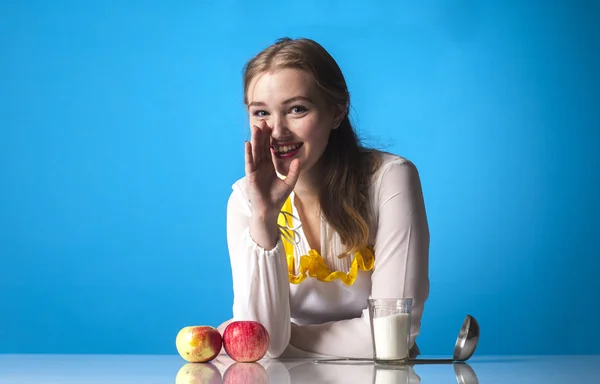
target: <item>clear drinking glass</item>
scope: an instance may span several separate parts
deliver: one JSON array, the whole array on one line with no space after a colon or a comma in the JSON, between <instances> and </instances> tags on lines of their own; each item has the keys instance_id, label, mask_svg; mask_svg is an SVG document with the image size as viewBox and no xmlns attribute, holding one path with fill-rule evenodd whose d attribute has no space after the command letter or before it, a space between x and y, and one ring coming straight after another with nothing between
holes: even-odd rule
<instances>
[{"instance_id":1,"label":"clear drinking glass","mask_svg":"<svg viewBox=\"0 0 600 384\"><path fill-rule=\"evenodd\" d=\"M368 299L368 303L370 319L373 348L373 355L375 363L388 364L394 364L406 362L409 357L412 298L405 298L391 299L380 298L376 299Z\"/></svg>"}]
</instances>

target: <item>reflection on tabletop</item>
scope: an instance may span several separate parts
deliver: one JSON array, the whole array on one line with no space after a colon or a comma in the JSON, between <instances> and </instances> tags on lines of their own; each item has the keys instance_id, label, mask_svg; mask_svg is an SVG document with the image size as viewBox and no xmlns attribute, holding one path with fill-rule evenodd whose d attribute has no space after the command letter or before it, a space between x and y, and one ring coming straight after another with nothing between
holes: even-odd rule
<instances>
[{"instance_id":1,"label":"reflection on tabletop","mask_svg":"<svg viewBox=\"0 0 600 384\"><path fill-rule=\"evenodd\" d=\"M0 383L15 383L64 384L70 383L103 384L148 384L177 383L216 384L251 383L301 384L340 383L378 384L387 383L476 383L497 384L526 382L530 384L564 383L591 384L600 384L600 355L550 356L475 356L467 363L441 364L419 364L409 365L399 370L387 370L368 361L339 363L323 362L315 363L313 358L271 360L263 359L256 363L237 363L223 354L210 363L200 364L185 363L178 355L72 355L0 354Z\"/></svg>"},{"instance_id":2,"label":"reflection on tabletop","mask_svg":"<svg viewBox=\"0 0 600 384\"><path fill-rule=\"evenodd\" d=\"M225 355L221 355L209 364L200 364L188 363L183 365L176 375L176 384L193 383L220 384L249 383L256 384L279 383L285 384L318 383L362 383L385 384L399 383L416 384L422 382L412 365L378 365L368 362L315 364L313 359L276 360L264 359L254 363L238 363ZM459 363L454 365L456 379L459 384L478 384L477 378L473 369L467 363Z\"/></svg>"}]
</instances>

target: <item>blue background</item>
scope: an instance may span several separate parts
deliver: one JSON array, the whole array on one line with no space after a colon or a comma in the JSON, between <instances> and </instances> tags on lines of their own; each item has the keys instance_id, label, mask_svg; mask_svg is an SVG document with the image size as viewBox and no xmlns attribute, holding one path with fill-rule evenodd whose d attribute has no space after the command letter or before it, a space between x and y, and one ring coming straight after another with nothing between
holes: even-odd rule
<instances>
[{"instance_id":1,"label":"blue background","mask_svg":"<svg viewBox=\"0 0 600 384\"><path fill-rule=\"evenodd\" d=\"M412 159L420 169L431 228L431 295L426 307L419 344L424 354L451 354L458 329L466 313L473 314L483 327L478 354L600 353L597 307L600 303L598 247L593 240L600 238L599 215L600 83L600 6L595 1L306 1L301 2L213 0L191 2L1 1L0 12L0 353L175 353L174 338L180 327L192 324L217 325L231 316L232 293L225 234L226 203L232 183L243 174L243 141L249 136L242 98L241 68L250 57L282 36L315 38L337 59L347 78L353 98L352 118L368 143Z\"/></svg>"}]
</instances>

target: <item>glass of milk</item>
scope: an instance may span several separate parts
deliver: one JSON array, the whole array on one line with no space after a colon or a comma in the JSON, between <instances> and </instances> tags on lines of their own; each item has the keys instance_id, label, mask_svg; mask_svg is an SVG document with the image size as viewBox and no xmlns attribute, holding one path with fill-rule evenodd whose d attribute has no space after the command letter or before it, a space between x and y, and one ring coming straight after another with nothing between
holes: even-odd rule
<instances>
[{"instance_id":1,"label":"glass of milk","mask_svg":"<svg viewBox=\"0 0 600 384\"><path fill-rule=\"evenodd\" d=\"M389 364L405 363L408 359L410 344L410 335L412 300L411 298L388 299L382 298L375 299L371 297L368 301L373 347L373 356L376 363Z\"/></svg>"}]
</instances>

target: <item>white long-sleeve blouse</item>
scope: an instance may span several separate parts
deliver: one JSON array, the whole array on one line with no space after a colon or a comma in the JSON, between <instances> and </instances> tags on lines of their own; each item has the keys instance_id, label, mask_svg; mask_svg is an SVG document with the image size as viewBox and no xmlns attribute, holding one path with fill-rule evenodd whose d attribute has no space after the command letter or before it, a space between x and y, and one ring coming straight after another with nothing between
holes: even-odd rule
<instances>
[{"instance_id":1,"label":"white long-sleeve blouse","mask_svg":"<svg viewBox=\"0 0 600 384\"><path fill-rule=\"evenodd\" d=\"M429 230L419 174L414 164L405 158L385 152L376 152L381 158L381 165L373 175L369 195L373 216L370 226L370 242L375 257L370 269L367 256L358 259L368 265L364 268L355 268L355 280L347 285L353 274L351 268L356 255L340 259L336 256L343 250L340 238L325 221L321 218L321 256L311 251L293 203L294 193L289 196L288 205L295 241L287 244L288 250L293 249L291 257L286 255L283 236L279 239L274 249L266 250L257 245L249 234L251 210L245 177L235 182L227 207L227 237L233 281L233 320L258 320L269 332L271 342L266 357L277 358L297 350L322 355L345 357L372 357L373 353L367 303L367 298L413 298L410 333L412 345L418 336L425 302L429 295ZM323 261L330 271L341 271L342 278L330 280L308 276L300 282L294 279L300 272L300 257L309 254Z\"/></svg>"}]
</instances>

